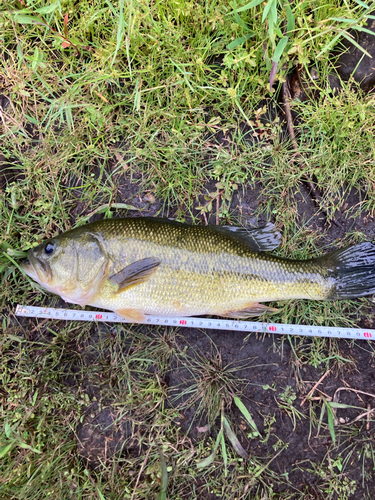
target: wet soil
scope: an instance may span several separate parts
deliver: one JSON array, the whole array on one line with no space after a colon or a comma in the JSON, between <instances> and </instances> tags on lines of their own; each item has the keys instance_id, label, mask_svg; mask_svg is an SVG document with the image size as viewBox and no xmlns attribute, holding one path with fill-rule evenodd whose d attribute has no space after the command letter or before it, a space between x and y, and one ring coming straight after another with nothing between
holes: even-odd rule
<instances>
[{"instance_id":1,"label":"wet soil","mask_svg":"<svg viewBox=\"0 0 375 500\"><path fill-rule=\"evenodd\" d=\"M249 429L241 413L234 404L226 405L225 412L231 423L241 444L250 457L268 463L267 470L288 479L273 486L275 493L297 492L311 499L321 498L318 492L324 490L333 463L344 460L348 455L352 456L345 469L346 476L356 483L356 492L347 498L368 498L368 491L375 491L374 466L369 454L365 455L365 447L375 445L375 425L365 416L354 422L358 416L375 407L375 371L374 352L366 342L357 343L339 340L339 356L350 361L342 370L338 364L330 371L301 362L294 351L297 347L286 338L252 334L248 335L227 331L204 331L186 328L179 331L174 340L180 352L184 351L193 360L216 364L220 361L219 369L225 371L228 366L235 367L230 377L240 382L239 388L241 399L251 414L261 434L260 438L249 438ZM63 356L60 364L69 375L60 376L60 380L75 394L78 389L87 394L92 403L87 405L82 421L75 430L77 454L89 468L98 471L115 456L136 457L145 452L144 438L153 426L152 415L145 419L135 411L120 411L111 399L103 396L115 381L107 378L110 360L100 361L104 353L97 348L101 336L113 336L118 334L117 326L93 325L85 345L78 345L73 339L68 350L79 353L79 357L67 360L65 366ZM175 408L179 416L174 423L191 441L193 447L202 441L216 440L220 422L202 432L207 424L207 414L198 412L200 398L191 405L181 394L195 387L189 367L182 363L180 355L176 354L169 361L169 367L161 372L156 364L149 369L159 376L166 390L168 406ZM328 225L324 216L313 201L309 191L303 187L291 195L291 202L295 205L300 224L305 225L313 231L324 231L324 240L320 243L325 245L344 237L346 232L356 230L364 233L372 240L375 236L375 220L351 207L359 207L365 193L353 189L345 194L343 203L337 209L335 216L343 229L332 223ZM230 211L233 217L244 226L256 226L268 222L260 209L267 200L260 182L235 192L231 202ZM161 214L162 203L148 191L143 191L125 171L114 175L114 181L118 188L114 202L129 204L142 212L134 211L134 216ZM336 394L336 402L360 409L340 408L336 410L336 446L332 447L332 436L328 427L327 410L322 417L322 407ZM38 333L36 320L21 319L20 324L29 340L36 340L40 333L44 340L54 341L45 324ZM204 202L203 194L216 188L212 180L202 187L202 198L194 203L193 216L201 216L197 207ZM198 499L221 498L210 494L204 483L197 482ZM79 215L84 215L87 208L80 205L78 186L77 204L70 214L73 220ZM213 209L201 223L217 224L217 214L213 203ZM309 350L312 339L298 343L298 352ZM7 166L2 178L6 184L12 178L12 170ZM67 307L62 300L54 298L53 307ZM366 327L375 328L375 324L363 317L362 322ZM122 348L124 356L130 347L125 341ZM103 214L95 214L90 220L102 219ZM175 207L166 215L174 217ZM29 331L34 331L33 337L27 336ZM326 357L330 356L327 342ZM323 381L316 386L323 375Z\"/></svg>"},{"instance_id":2,"label":"wet soil","mask_svg":"<svg viewBox=\"0 0 375 500\"><path fill-rule=\"evenodd\" d=\"M302 354L311 348L312 339L291 341L288 337L262 334L182 328L178 331L167 328L151 330L145 326L137 326L135 336L146 334L150 345L166 335L173 349L163 369L156 361L148 367L149 378L158 377L165 390L167 407L176 409L176 417L171 424L190 440L193 449L203 441L209 449L219 432L220 418L209 428L206 411L198 411L201 401L200 396L193 402L189 399L196 389L196 382L204 376L202 362L211 366L221 379L228 379L250 413L260 433L259 437L252 437L243 415L233 403L225 403L225 413L242 446L251 459L267 465L267 475L274 473L285 480L273 485L274 494L290 494L294 498L320 499L320 494L328 485L328 478L338 472L331 467L346 461L345 476L356 483L355 494L344 497L354 499L370 499L369 493L375 489L374 465L369 451L375 446L375 423L367 417L366 412L375 407L375 357L371 342L340 340L334 355L348 361L334 364L329 369L321 364L319 369L307 364ZM59 382L74 394L86 394L90 402L85 408L83 416L74 433L77 444L76 453L87 467L99 472L115 457L124 459L138 457L146 452L148 439L153 435L156 415L149 412L146 417L138 407L129 408L109 397L110 389L119 384L117 391L126 391L126 382L119 383L111 373L111 351L109 346L103 349L103 339L122 338L117 344L116 358L130 356L133 350L131 337L123 337L123 330L117 325L93 324L84 339L73 337L62 351L59 366ZM36 319L19 318L17 332L27 334L28 341L46 343L56 341L45 323L38 329ZM331 400L343 406L334 410L336 447L328 425L327 410L322 416L322 408ZM206 484L197 479L195 489L198 499L224 499L210 493ZM328 357L332 354L328 341L322 354ZM57 331L65 325L56 321L53 328ZM54 307L64 307L63 301L54 303ZM339 494L328 498L340 500ZM43 373L39 382L43 384Z\"/></svg>"},{"instance_id":3,"label":"wet soil","mask_svg":"<svg viewBox=\"0 0 375 500\"><path fill-rule=\"evenodd\" d=\"M353 30L349 30L350 35L357 44L356 46L347 39L342 40L340 48L336 49L335 56L339 55L336 65L339 76L346 82L352 77L356 83L357 82L363 91L368 92L374 88L375 84L375 72L373 60L375 53L375 39L373 34L363 31ZM375 19L368 19L365 28L371 32L375 33ZM359 48L358 45L364 49L364 51Z\"/></svg>"},{"instance_id":4,"label":"wet soil","mask_svg":"<svg viewBox=\"0 0 375 500\"><path fill-rule=\"evenodd\" d=\"M315 368L305 362L302 353L310 349L311 339L295 343L284 337L193 329L186 328L171 334L180 354L183 350L192 361L212 363L225 373L227 367L235 367L231 375L233 380L242 382L238 386L242 401L250 412L261 434L260 438L249 437L249 429L242 414L234 404L226 406L225 411L241 444L251 458L268 463L268 472L284 476L288 481L273 486L276 494L304 492L305 498L320 499L319 492L325 489L332 464L349 456L357 457L348 462L344 473L357 485L355 493L347 498L368 498L368 491L375 490L375 480L372 461L364 451L367 446L375 445L375 425L365 416L353 422L359 416L375 406L375 365L373 347L365 342L338 341L339 356L350 361L343 370L338 363L332 370ZM79 358L60 363L68 375L59 378L74 394L78 389L88 395L90 401L76 430L77 454L89 468L98 471L115 456L136 457L145 452L144 438L153 426L152 415L145 419L135 411L120 411L111 399L103 396L114 382L107 378L109 370L107 355L99 349L100 339L104 336L112 337L119 334L117 326L93 325L83 346L72 340L68 351L79 353ZM215 439L219 430L220 418L211 428L201 431L207 424L207 413L198 412L200 399L191 404L183 393L195 388L190 368L183 363L179 353L169 359L168 368L161 372L156 364L149 369L159 376L166 389L168 407L174 407L179 414L174 423L191 440L193 448L203 440L208 443ZM337 208L336 216L344 230L332 224L328 226L324 216L319 210L307 190L303 188L292 195L300 223L315 231L325 231L324 245L343 237L346 231L355 229L364 233L371 239L375 237L375 223L373 219L350 208L358 206L364 194L356 189L345 193L345 202ZM231 204L231 212L243 226L255 226L268 222L263 215L259 217L258 210L265 201L261 183L234 193ZM116 203L126 203L143 210L142 215L154 215L160 212L163 204L146 191L142 192L126 173L122 173L114 180L119 187L115 199ZM340 408L336 410L336 447L332 446L332 436L328 428L327 411L322 416L322 408L336 393L336 402L360 409ZM37 340L37 336L52 340L45 324L38 333L36 320L20 319L25 332L35 331L28 340ZM197 480L198 499L219 499ZM216 224L216 213L213 209L206 222ZM53 307L67 307L61 299L54 298ZM213 181L202 188L202 194L215 188ZM70 216L82 215L82 207L78 205ZM371 320L363 318L362 323L367 327L375 328ZM125 357L131 346L124 342L121 349ZM103 214L95 214L91 220L102 218ZM299 358L294 354L298 345ZM327 342L326 357L330 356ZM366 482L362 481L365 470ZM200 215L195 208L193 214ZM148 331L148 335L159 335ZM323 375L323 381L316 386ZM173 209L168 215L173 217Z\"/></svg>"},{"instance_id":5,"label":"wet soil","mask_svg":"<svg viewBox=\"0 0 375 500\"><path fill-rule=\"evenodd\" d=\"M235 333L230 331L204 331L187 328L167 335L172 336L179 353L184 352L193 360L216 364L224 373L229 366L236 368L231 373L232 378L240 381L241 399L252 416L261 434L261 438L251 438L242 414L235 405L227 405L225 411L243 447L249 455L269 464L268 468L288 480L274 486L275 494L290 491L291 496L305 494L305 498L319 499L334 471L335 464L349 457L344 474L356 483L356 492L346 498L356 499L370 498L369 492L375 491L372 456L364 452L366 446L375 447L375 424L364 414L375 406L375 365L373 347L367 342L339 341L336 355L351 361L342 365L338 363L331 369L316 368L301 361L303 352L309 350L312 339L292 343L289 338L264 335ZM142 450L142 439L152 426L152 417L140 423L140 417L130 411L121 412L113 401L102 396L113 382L106 378L106 367L102 364L103 352L96 349L100 336L117 336L119 328L93 325L86 346L78 345L72 339L71 350L80 354L76 361L69 359L66 366L62 355L61 365L69 375L60 375L61 382L75 392L80 388L94 403L87 405L82 421L75 430L77 453L90 468L97 470L115 455L137 456ZM324 244L343 238L346 232L356 230L366 234L370 240L375 238L375 219L353 208L360 206L364 196L360 189L345 193L344 203L337 207L335 217L339 224L328 223L306 187L302 186L290 199L296 206L299 222L314 231L324 231ZM186 407L187 397L180 395L194 384L189 367L183 364L178 353L169 358L168 369L159 374L166 390L168 405L177 409L179 415L175 422L189 438L193 445L217 436L219 422L206 430L207 414L198 412L200 399ZM133 216L156 215L175 216L176 206L163 213L163 204L149 191L141 191L135 177L123 172L111 173L118 188L113 201L132 205L136 210ZM230 208L231 214L244 226L255 226L269 222L257 212L266 201L263 192L264 186L257 183L234 193ZM40 334L44 341L53 339L45 324L38 330L36 320L19 319L19 324L28 340L38 340ZM337 447L332 447L332 434L329 429L326 410L323 415L322 409L336 395L335 401L343 405L334 412ZM215 209L204 219L197 207L204 202L203 194L214 189L215 181L202 186L201 197L193 206L193 215L202 218L202 223L217 224L217 214ZM0 157L0 188L4 188L19 175ZM80 191L77 185L77 203L70 214L72 220L87 213L87 207L79 203ZM198 499L219 499L208 491L203 483L197 483ZM215 140L224 147L228 144L228 137L218 132ZM369 85L368 73L365 69L357 78ZM54 298L53 307L67 307L63 301ZM362 324L375 329L375 324L363 317ZM124 355L130 347L124 341L122 348ZM102 219L103 214L95 214L90 220ZM349 67L342 55L341 66ZM159 371L156 365L149 370ZM330 346L327 341L326 357ZM341 498L335 494L329 498Z\"/></svg>"},{"instance_id":6,"label":"wet soil","mask_svg":"<svg viewBox=\"0 0 375 500\"><path fill-rule=\"evenodd\" d=\"M345 432L340 433L340 426L350 422L367 410L368 405L374 407L374 397L355 392L350 389L372 393L375 379L375 363L372 351L365 346L343 342L340 346L340 356L353 360L352 368L343 372L339 370L321 371L309 366L299 367L291 361L293 357L288 339L254 334L249 336L239 333L207 330L204 334L198 330L186 329L180 333L179 342L186 342L191 355L212 353L212 343L220 354L222 367L239 366L233 375L245 381L242 398L264 439L249 439L246 435L243 416L235 406L231 406L231 420L236 423L237 435L246 451L253 457L273 457L282 446L287 446L268 466L278 474L286 474L295 488L313 494L322 478L308 471L313 465L322 463L332 442L332 438L326 426L320 433L311 429L311 419L312 413L319 420L324 397L332 398L339 389L337 401L364 410L342 409L337 411L338 426L337 431L338 447L330 459L335 460L341 454L346 436ZM375 443L375 423L368 423L364 418L350 428L355 437L350 445L360 453L364 443ZM206 424L203 416L201 420L197 419L193 407L182 413L181 428L190 435L193 441L199 439L198 427ZM168 386L181 388L186 376L183 371L173 370L166 377ZM293 406L300 413L295 419L283 396L286 390L297 396ZM358 479L361 472L352 467L350 478ZM357 489L355 498L365 498L365 490ZM312 393L311 392L322 375L326 375L324 379ZM280 485L276 492L285 490L285 486ZM313 400L309 402L305 399L310 393ZM370 461L366 465L370 471L372 467Z\"/></svg>"},{"instance_id":7,"label":"wet soil","mask_svg":"<svg viewBox=\"0 0 375 500\"><path fill-rule=\"evenodd\" d=\"M331 370L314 368L295 356L296 344L300 352L308 351L312 339L294 344L287 338L253 334L249 335L227 331L204 331L186 328L179 331L174 339L179 352L183 351L193 360L216 364L220 361L219 369L225 371L228 366L235 367L230 377L240 382L241 399L251 414L261 434L261 438L251 438L242 414L234 404L226 406L225 411L241 444L249 456L269 464L266 469L288 479L283 483L273 485L275 493L297 492L311 499L321 498L319 492L324 490L333 463L338 463L350 454L358 459L349 461L344 472L350 480L356 482L356 491L350 498L368 498L368 491L375 490L375 479L370 454L364 455L366 446L375 445L375 425L365 416L354 422L358 416L375 407L375 370L374 353L369 343L339 341L339 356L350 361L342 370L339 364ZM86 407L83 419L75 431L77 454L89 468L98 471L115 456L138 456L145 451L143 442L153 425L152 416L146 420L131 411L120 411L110 398L102 397L114 382L105 378L109 361L97 362L104 354L96 348L101 336L113 336L118 334L117 326L93 325L85 345L78 345L72 339L71 352L79 352L79 359L67 361L66 367L62 356L61 365L68 374L59 378L74 393L80 388L93 402ZM219 422L202 432L207 424L207 414L198 412L200 399L191 404L180 394L194 387L191 371L176 353L169 361L169 367L159 374L157 365L151 365L150 370L157 373L165 387L168 405L175 408L179 416L174 423L191 441L193 447L202 441L215 440L219 429ZM375 220L351 208L359 205L365 195L359 190L352 190L346 193L335 215L342 227L327 223L307 189L302 188L291 195L291 202L295 205L300 223L315 231L324 231L325 236L321 243L326 245L344 236L347 231L360 230L372 240L375 236ZM130 204L141 212L134 211L134 216L159 214L163 204L148 191L143 191L125 171L115 175L114 181L118 187L115 202ZM264 187L259 183L235 192L231 202L230 213L244 226L262 225L268 221L257 213L267 198L263 195ZM336 446L332 447L332 436L328 428L327 410L322 417L322 407L337 394L336 402L360 409L340 408L336 410ZM28 340L37 340L37 335L52 339L45 324L37 334L37 320L19 319ZM221 498L209 493L204 483L197 482L198 499ZM202 187L202 196L193 209L193 214L198 217L200 213L196 207L204 201L203 194L214 189L216 183L212 181ZM217 216L215 206L202 223L216 224ZM86 208L78 203L71 213L72 219L85 213ZM67 307L61 299L54 298L53 307ZM375 328L371 321L363 317L362 322L366 327ZM124 342L122 349L124 356L130 347ZM95 214L90 220L102 219L103 214ZM172 209L167 215L173 217L176 209ZM34 330L32 339L26 334ZM326 357L330 356L327 342ZM364 471L367 479L363 483ZM323 375L323 381L316 386Z\"/></svg>"}]
</instances>

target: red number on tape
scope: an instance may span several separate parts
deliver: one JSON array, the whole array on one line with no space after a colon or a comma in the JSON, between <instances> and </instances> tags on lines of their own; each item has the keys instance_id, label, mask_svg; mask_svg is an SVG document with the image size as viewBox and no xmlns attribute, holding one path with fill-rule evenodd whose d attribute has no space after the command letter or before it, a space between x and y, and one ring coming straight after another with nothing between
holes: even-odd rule
<instances>
[{"instance_id":1,"label":"red number on tape","mask_svg":"<svg viewBox=\"0 0 375 500\"><path fill-rule=\"evenodd\" d=\"M102 317L102 314L96 314L95 318L98 319L102 319L103 315Z\"/></svg>"},{"instance_id":2,"label":"red number on tape","mask_svg":"<svg viewBox=\"0 0 375 500\"><path fill-rule=\"evenodd\" d=\"M274 326L269 326L269 330L271 331L275 331L278 329Z\"/></svg>"}]
</instances>

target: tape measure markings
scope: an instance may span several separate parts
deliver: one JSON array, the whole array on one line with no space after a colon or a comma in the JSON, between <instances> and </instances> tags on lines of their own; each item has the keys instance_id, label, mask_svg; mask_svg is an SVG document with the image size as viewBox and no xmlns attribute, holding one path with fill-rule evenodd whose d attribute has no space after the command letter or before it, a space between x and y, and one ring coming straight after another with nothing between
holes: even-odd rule
<instances>
[{"instance_id":1,"label":"tape measure markings","mask_svg":"<svg viewBox=\"0 0 375 500\"><path fill-rule=\"evenodd\" d=\"M276 334L283 334L315 337L341 338L352 339L375 340L375 330L368 330L352 328L330 327L310 325L296 325L245 321L227 320L223 319L215 320L207 318L187 317L160 317L151 315L146 317L144 324L212 329L247 332L262 332ZM65 320L69 321L74 320L83 321L117 323L126 323L131 324L132 322L125 319L114 313L99 311L82 311L70 309L45 308L34 306L29 306L17 305L15 314L18 316Z\"/></svg>"}]
</instances>

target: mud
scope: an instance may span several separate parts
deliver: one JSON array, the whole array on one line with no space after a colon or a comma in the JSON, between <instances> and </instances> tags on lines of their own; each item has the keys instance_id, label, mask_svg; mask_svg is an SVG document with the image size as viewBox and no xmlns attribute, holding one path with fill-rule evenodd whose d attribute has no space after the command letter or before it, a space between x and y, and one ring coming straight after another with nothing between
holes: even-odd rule
<instances>
[{"instance_id":1,"label":"mud","mask_svg":"<svg viewBox=\"0 0 375 500\"><path fill-rule=\"evenodd\" d=\"M238 382L242 401L252 416L261 434L261 438L251 438L241 413L234 404L226 404L225 411L242 445L249 455L269 464L269 469L287 478L289 483L274 485L276 493L297 492L311 499L320 498L318 491L324 490L325 482L337 460L352 454L344 473L358 485L353 499L368 498L368 491L375 491L372 457L363 450L375 445L375 424L365 416L354 420L375 406L374 392L375 372L374 351L371 343L339 341L335 356L350 361L345 364L338 362L330 369L316 368L307 362L312 340L291 340L285 337L204 330L188 329L168 333L177 345L176 353L168 359L167 368L160 373L157 364L150 364L149 371L159 376L167 395L167 404L179 413L174 423L192 441L192 446L217 436L219 422L207 429L207 412L198 413L200 398L191 404L183 392L195 387L189 367L180 360L182 351L193 361L215 363L224 371L232 367L231 377ZM70 354L61 355L59 380L74 393L85 393L91 402L85 408L82 420L75 430L76 452L88 467L97 470L116 456L136 456L142 453L142 439L153 425L152 416L140 423L140 416L130 411L121 412L111 400L102 397L117 380L111 371L110 351L98 350L101 336L112 338L121 334L121 328L92 325L83 344L73 338L67 347ZM325 232L317 246L330 244L344 237L347 232L358 231L373 239L375 235L375 220L360 212L359 207L365 196L363 191L353 189L345 193L344 203L337 207L334 217L340 226L328 221L313 200L306 186L302 185L300 190L290 194L290 202L295 205L299 223L314 231ZM93 169L94 177L112 175L117 188L113 201L133 206L133 216L174 216L179 208L165 206L150 190L140 190L138 182L142 175L117 168L118 162L113 162L108 171L101 172L99 167ZM251 227L268 222L261 209L265 201L263 184L256 183L252 186L243 186L233 194L230 207L231 216L240 224ZM19 324L27 339L54 342L45 324L38 329L36 320L20 319ZM192 213L204 223L215 224L219 219L215 208L204 217L198 207L205 202L203 194L215 190L215 180L202 186L200 198L194 202ZM332 435L327 424L327 411L322 415L322 407L336 395L336 402L358 409L341 407L335 411L337 448L332 447ZM21 175L16 165L12 167L0 155L0 188L5 189ZM72 224L78 216L88 215L88 207L80 202L81 193L78 179L70 179L77 201L70 213ZM208 491L204 483L197 480L198 499L219 499ZM218 131L214 139L225 148L232 141L230 136ZM356 78L371 87L367 69L359 66ZM242 131L246 140L252 143L256 140L247 126L243 124ZM361 317L361 324L375 329L372 319ZM48 305L66 307L64 302L54 297ZM125 357L132 346L125 341L120 350ZM327 340L323 354L329 358L331 344ZM340 64L351 72L343 55ZM90 221L102 218L104 214L94 214ZM63 325L56 323L53 327L58 331ZM159 332L147 332L156 338ZM275 115L273 109L270 113L271 120Z\"/></svg>"},{"instance_id":2,"label":"mud","mask_svg":"<svg viewBox=\"0 0 375 500\"><path fill-rule=\"evenodd\" d=\"M203 441L208 446L215 440L220 427L220 417L208 428L207 412L199 410L201 398L192 403L190 397L196 390L196 381L202 378L201 361L216 367L224 378L227 374L239 396L251 415L260 433L259 437L252 437L242 414L234 404L226 402L225 413L241 444L252 460L268 463L267 470L288 479L273 485L275 494L303 492L308 499L321 499L317 492L323 490L332 465L352 456L345 470L345 475L358 486L352 499L369 498L368 492L374 491L375 481L370 450L375 446L375 422L369 420L365 413L375 405L375 363L374 348L370 342L339 341L334 352L328 340L320 355L324 357L335 356L347 361L334 363L329 370L323 363L317 368L307 363L313 339L291 338L266 334L250 334L186 328L177 329L150 330L143 326L138 326L133 336L146 335L150 345L165 335L173 348L162 369L156 361L148 367L150 380L157 376L166 391L166 407L175 408L177 416L171 424L189 439L193 448ZM144 454L147 449L148 438L154 439L155 415L151 412L145 417L140 408L125 406L107 396L115 385L117 394L126 391L126 383L118 381L112 372L111 361L111 343L116 343L116 358L131 356L133 347L130 335L124 338L122 327L117 325L91 325L88 335L71 337L67 346L62 339L58 340L64 345L57 370L60 382L75 394L87 395L88 404L84 408L83 416L74 433L77 444L76 452L86 466L98 472L107 468L115 456L121 468L121 461ZM56 341L45 323L38 329L36 319L18 318L23 332L33 332L27 340L47 345ZM322 417L322 407L330 400L349 406L335 409L336 447L332 446L332 439L327 420L327 411ZM211 494L204 483L197 479L196 488L198 499L222 499ZM52 327L57 332L65 325L57 321ZM361 483L365 472L367 481ZM43 384L43 373L39 381Z\"/></svg>"},{"instance_id":3,"label":"mud","mask_svg":"<svg viewBox=\"0 0 375 500\"><path fill-rule=\"evenodd\" d=\"M351 461L345 472L358 486L354 498L365 498L368 491L375 490L375 480L372 473L373 463L367 455L364 459L364 447L375 443L375 425L364 417L350 425L350 436L346 425L375 405L374 397L358 392L373 393L375 375L374 352L369 344L340 341L338 356L353 361L342 370L339 364L332 369L313 392L311 401L304 400L325 372L308 365L302 354L310 349L311 339L295 343L287 338L262 335L181 329L175 339L179 352L185 351L191 359L217 363L219 355L221 369L231 366L236 368L231 375L236 380L241 380L239 388L242 400L252 416L261 434L261 438L251 438L243 417L234 404L227 406L225 411L243 447L251 457L270 462L269 470L288 478L289 484L274 485L275 492L280 494L291 489L305 493L306 498L319 498L316 493L324 487L323 463L329 469L331 463L350 452L359 459L361 466ZM116 457L138 456L144 451L141 444L153 424L152 417L147 421L129 411L122 412L103 396L115 381L112 377L107 354L97 350L101 336L113 337L119 334L119 328L93 325L83 346L72 339L68 351L78 354L66 360L62 357L60 366L65 375L60 375L60 380L74 393L86 393L91 403L86 406L82 420L75 431L78 455L88 467L96 471ZM291 201L296 207L299 222L314 231L325 232L321 244L333 243L350 231L360 231L372 239L375 235L375 221L357 210L366 193L353 189L345 193L345 202L338 207L335 216L344 230L327 221L312 199L308 190L303 185L300 190L291 194ZM187 366L176 355L169 360L169 368L159 375L166 389L168 406L175 408L179 415L174 423L192 441L192 446L217 436L219 423L202 433L198 428L204 428L208 422L206 413L198 413L200 399L191 404L181 394L195 386ZM136 176L120 171L114 174L114 182L118 186L115 203L125 203L134 207L134 216L162 214L163 204L149 191L140 191ZM248 227L265 224L267 220L261 209L266 200L263 185L257 183L235 192L230 205L230 213L241 224ZM339 408L336 413L337 420L336 431L337 447L332 449L332 438L327 425L327 411L321 420L321 412L327 398L332 398L340 388L338 402L361 409ZM216 224L217 220L216 205L205 221L197 207L204 202L203 194L215 190L215 181L202 185L201 198L194 203L193 214L202 218L202 223ZM79 204L79 184L76 192L77 204L70 214L72 220L88 211L86 207ZM200 499L219 498L210 494L203 483L196 485ZM25 332L38 330L36 320L20 320ZM18 172L7 169L3 175L4 183L10 183ZM54 341L44 325L40 330L44 341ZM285 391L296 398L289 404L282 400ZM64 302L55 297L51 304L55 307L65 307ZM362 323L375 329L375 324L363 317ZM121 353L126 357L129 346L125 341ZM319 434L317 424L311 428L311 419L321 423ZM163 215L174 216L177 208L173 208ZM159 367L151 364L150 371L158 373ZM102 219L103 214L95 214L90 220ZM367 481L362 483L363 469L367 474ZM36 340L35 334L27 340ZM97 171L95 175L108 175ZM326 344L326 357L330 353ZM299 352L298 359L292 349Z\"/></svg>"},{"instance_id":4,"label":"mud","mask_svg":"<svg viewBox=\"0 0 375 500\"><path fill-rule=\"evenodd\" d=\"M318 435L315 429L311 432L310 424L311 410L319 418L322 400L302 403L321 376L322 372L310 366L300 368L291 362L292 357L291 348L287 339L270 336L247 335L239 333L207 331L203 334L197 330L187 329L181 332L181 340L194 347L190 352L193 357L197 351L206 355L212 351L212 343L221 355L223 367L233 364L241 367L233 375L245 381L242 389L243 401L251 414L265 442L255 439L249 439L244 432L237 433L241 443L250 456L263 457L275 456L275 450L283 444L287 446L268 467L280 474L287 474L292 484L300 490L313 494L319 478L306 472L306 462L315 463L322 462L332 441L331 437L327 429ZM317 400L320 395L333 396L339 387L344 389L340 393L339 402L366 409L368 404L373 405L374 401L372 397L352 392L349 388L371 392L373 387L375 375L375 365L371 351L363 350L364 346L350 345L343 342L340 346L340 353L343 357L355 360L352 369L343 373L335 370L326 377L314 393ZM366 423L359 421L353 430L357 435L357 439L352 446L360 448L366 442L375 442L375 426L373 422L366 428ZM207 424L204 419L200 421L194 420L195 414L194 407L183 413L181 425L194 441L199 438L197 427ZM296 419L295 428L290 413L284 408L281 396L287 387L296 394L294 407L301 414ZM348 409L339 409L336 414L340 422L349 422L361 413ZM168 385L181 387L181 381L187 375L173 370L167 377ZM231 409L231 420L237 424L236 429L240 430L243 417L234 404ZM364 493L357 490L357 498L362 498ZM344 439L338 428L339 441ZM341 450L339 445L336 456L340 456ZM300 470L300 464L304 464L304 470ZM368 367L366 371L360 369L364 366Z\"/></svg>"},{"instance_id":5,"label":"mud","mask_svg":"<svg viewBox=\"0 0 375 500\"><path fill-rule=\"evenodd\" d=\"M372 472L373 465L369 455L364 456L366 446L375 445L375 425L364 417L353 423L356 418L375 405L373 393L375 374L374 352L371 344L340 341L337 355L351 361L343 370L339 362L329 371L306 364L312 340L296 341L281 337L263 335L181 329L173 339L180 354L183 350L191 360L219 363L223 372L229 366L236 367L230 376L239 383L240 398L251 414L261 434L260 438L251 438L243 416L234 404L226 406L225 411L243 447L251 457L269 463L268 469L289 480L274 486L274 492L280 494L290 491L304 492L307 498L320 498L317 492L325 488L323 469L328 473L332 463L346 457L349 452L361 462L359 466L353 459L345 470L348 477L357 484L355 495L349 498L366 498L368 491L375 490L375 479ZM115 457L139 456L145 451L142 443L153 425L152 415L146 420L130 411L120 411L111 399L103 396L116 380L111 373L109 353L99 349L101 337L113 338L122 331L117 326L93 325L84 343L72 339L68 347L67 359L61 358L60 367L65 375L60 375L60 381L74 393L85 393L91 402L85 408L82 420L74 432L77 445L76 452L85 465L98 472ZM191 441L193 446L216 438L219 428L219 422L203 432L208 423L206 412L198 412L200 399L191 404L183 393L195 389L190 368L183 363L179 353L170 358L167 369L160 373L160 368L155 364L149 367L150 373L156 372L165 387L167 397L166 404L176 409L179 415L174 422ZM344 230L327 221L312 199L309 191L303 187L291 195L290 201L295 205L299 222L313 231L321 231L324 235L319 244L326 245L344 237L347 231L360 231L372 239L375 235L375 221L357 210L365 195L362 191L353 189L345 193L345 202L338 207L335 216ZM134 216L158 215L162 212L163 204L148 191L141 191L134 176L122 171L115 175L114 181L118 187L115 202L134 206ZM258 183L235 192L230 205L231 215L241 224L248 227L265 224L267 220L261 209L265 201L264 186ZM327 425L327 412L321 417L325 403L337 393L337 402L360 409L342 408L336 410L336 447L332 447L332 438ZM217 220L215 205L205 221L197 207L204 202L203 194L216 188L212 180L202 187L202 195L193 208L193 215L202 218L202 223L216 224ZM28 340L37 340L41 334L44 341L54 341L45 324L37 334L37 321L21 319L20 323L26 331L35 331ZM217 499L197 479L196 490L200 499ZM77 191L77 204L70 215L74 218L85 213L87 208L79 204L79 185ZM55 307L66 307L65 302L55 297L50 304ZM375 325L369 318L362 318L360 323L374 329ZM324 374L324 380L314 389L311 401L306 401L307 396ZM122 355L127 356L130 345L124 342L121 348ZM287 393L294 399L288 404L283 399ZM330 342L326 342L325 355L329 357ZM95 214L90 220L102 219L103 214ZM174 216L176 208L172 209L163 215ZM367 474L366 482L362 483L363 471ZM60 327L58 323L53 327L58 331ZM159 334L147 332L151 337ZM310 426L313 418L315 426Z\"/></svg>"},{"instance_id":6,"label":"mud","mask_svg":"<svg viewBox=\"0 0 375 500\"><path fill-rule=\"evenodd\" d=\"M82 424L78 425L76 433L77 437L77 452L83 460L85 464L94 470L98 470L102 464L106 464L115 454L122 453L128 454L135 451L140 447L136 445L134 422L130 419L118 415L119 411L109 406L99 411L98 405L94 404L88 408Z\"/></svg>"},{"instance_id":7,"label":"mud","mask_svg":"<svg viewBox=\"0 0 375 500\"><path fill-rule=\"evenodd\" d=\"M358 83L360 87L365 93L373 90L375 83L375 73L373 59L375 52L375 40L374 35L363 31L349 30L350 35L363 50L357 47L346 39L342 40L340 49L335 52L336 57L339 54L336 65L339 76L346 82L351 78ZM365 27L375 34L375 20L369 18ZM368 54L364 53L365 50Z\"/></svg>"}]
</instances>

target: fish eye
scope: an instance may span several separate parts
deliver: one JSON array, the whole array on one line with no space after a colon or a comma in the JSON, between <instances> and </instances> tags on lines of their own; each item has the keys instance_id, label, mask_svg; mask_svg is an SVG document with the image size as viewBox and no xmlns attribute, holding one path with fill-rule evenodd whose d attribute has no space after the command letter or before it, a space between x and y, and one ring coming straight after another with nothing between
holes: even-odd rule
<instances>
[{"instance_id":1,"label":"fish eye","mask_svg":"<svg viewBox=\"0 0 375 500\"><path fill-rule=\"evenodd\" d=\"M49 255L52 254L55 249L56 245L57 244L53 243L48 242L45 246L45 253Z\"/></svg>"}]
</instances>

